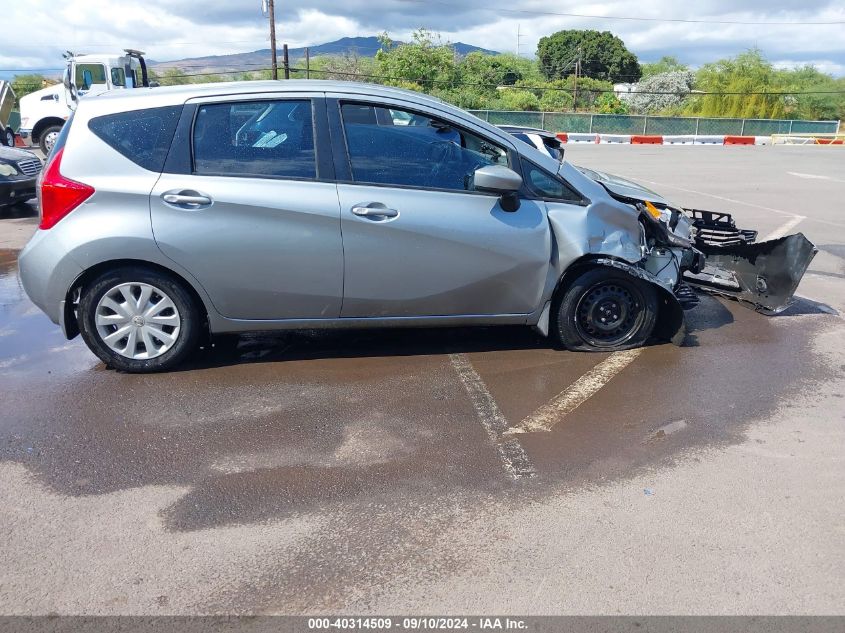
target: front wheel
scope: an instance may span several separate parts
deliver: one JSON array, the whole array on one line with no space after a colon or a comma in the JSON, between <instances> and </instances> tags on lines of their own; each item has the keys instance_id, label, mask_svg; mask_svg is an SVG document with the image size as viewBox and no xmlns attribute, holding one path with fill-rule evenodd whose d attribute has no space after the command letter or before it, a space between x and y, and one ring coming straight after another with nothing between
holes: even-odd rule
<instances>
[{"instance_id":1,"label":"front wheel","mask_svg":"<svg viewBox=\"0 0 845 633\"><path fill-rule=\"evenodd\" d=\"M11 127L5 129L3 136L4 143L9 147L15 147L15 134Z\"/></svg>"},{"instance_id":2,"label":"front wheel","mask_svg":"<svg viewBox=\"0 0 845 633\"><path fill-rule=\"evenodd\" d=\"M59 134L61 131L61 126L57 125L49 127L42 131L39 138L39 145L41 150L45 156L49 155L58 138Z\"/></svg>"},{"instance_id":3,"label":"front wheel","mask_svg":"<svg viewBox=\"0 0 845 633\"><path fill-rule=\"evenodd\" d=\"M97 278L83 289L79 305L79 318L81 334L89 348L108 366L131 373L143 373L168 370L182 362L196 347L201 327L201 314L191 294L175 279L151 270L133 267L110 271Z\"/></svg>"},{"instance_id":4,"label":"front wheel","mask_svg":"<svg viewBox=\"0 0 845 633\"><path fill-rule=\"evenodd\" d=\"M561 294L557 303L555 332L560 343L567 349L581 351L617 351L641 346L647 341L655 326L658 307L656 292L649 284L620 271L603 267L598 267L583 273Z\"/></svg>"}]
</instances>

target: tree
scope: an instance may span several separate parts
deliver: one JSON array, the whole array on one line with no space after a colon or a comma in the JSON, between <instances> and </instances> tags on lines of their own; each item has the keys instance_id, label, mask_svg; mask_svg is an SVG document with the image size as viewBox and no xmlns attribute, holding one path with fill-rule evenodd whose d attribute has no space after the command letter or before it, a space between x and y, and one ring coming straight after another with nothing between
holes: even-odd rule
<instances>
[{"instance_id":1,"label":"tree","mask_svg":"<svg viewBox=\"0 0 845 633\"><path fill-rule=\"evenodd\" d=\"M22 74L20 75L15 75L11 82L12 88L18 100L26 95L39 90L43 88L46 78L40 74Z\"/></svg>"},{"instance_id":2,"label":"tree","mask_svg":"<svg viewBox=\"0 0 845 633\"><path fill-rule=\"evenodd\" d=\"M349 50L340 55L322 55L311 59L310 64L312 77L320 79L330 79L356 81L373 81L366 76L375 74L375 63L373 59L362 57L354 50ZM299 63L300 68L305 63Z\"/></svg>"},{"instance_id":3,"label":"tree","mask_svg":"<svg viewBox=\"0 0 845 633\"><path fill-rule=\"evenodd\" d=\"M692 90L694 75L689 71L671 71L650 76L637 84L634 92L622 94L622 100L638 112L647 114L660 112L668 109L680 107Z\"/></svg>"},{"instance_id":4,"label":"tree","mask_svg":"<svg viewBox=\"0 0 845 633\"><path fill-rule=\"evenodd\" d=\"M784 91L783 78L763 56L759 49L752 49L733 58L724 59L702 66L696 74L696 89L708 93L691 100L686 112L690 114L706 116L745 118L782 118L785 114L789 103L783 94L764 94Z\"/></svg>"},{"instance_id":5,"label":"tree","mask_svg":"<svg viewBox=\"0 0 845 633\"><path fill-rule=\"evenodd\" d=\"M675 56L663 56L656 62L641 64L642 76L643 80L655 75L671 72L681 72L688 71L690 67L680 62Z\"/></svg>"},{"instance_id":6,"label":"tree","mask_svg":"<svg viewBox=\"0 0 845 633\"><path fill-rule=\"evenodd\" d=\"M447 86L458 79L456 55L452 47L441 42L438 36L425 29L420 29L414 32L412 42L395 45L385 33L381 38L383 47L376 53L376 62L378 74L389 78L381 80L393 86L397 82L408 82L424 87Z\"/></svg>"},{"instance_id":7,"label":"tree","mask_svg":"<svg viewBox=\"0 0 845 633\"><path fill-rule=\"evenodd\" d=\"M564 30L540 39L537 52L541 72L549 79L563 79L574 72L574 61L580 54L582 74L590 78L615 82L636 82L641 76L641 69L635 55L626 48L623 41L608 31L599 32L592 30Z\"/></svg>"},{"instance_id":8,"label":"tree","mask_svg":"<svg viewBox=\"0 0 845 633\"><path fill-rule=\"evenodd\" d=\"M596 99L595 104L600 114L628 114L628 106L612 93L603 93Z\"/></svg>"}]
</instances>

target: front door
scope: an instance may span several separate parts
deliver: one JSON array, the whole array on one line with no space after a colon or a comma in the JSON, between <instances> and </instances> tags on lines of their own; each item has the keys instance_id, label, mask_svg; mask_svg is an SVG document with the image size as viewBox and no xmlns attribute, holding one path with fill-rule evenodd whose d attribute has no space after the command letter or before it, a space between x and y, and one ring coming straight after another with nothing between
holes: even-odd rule
<instances>
[{"instance_id":1,"label":"front door","mask_svg":"<svg viewBox=\"0 0 845 633\"><path fill-rule=\"evenodd\" d=\"M523 200L517 212L503 211L496 196L472 191L472 174L478 166L508 163L508 151L498 143L437 118L397 108L357 103L339 104L352 180L338 184L345 261L343 317L402 317L528 314L539 307L549 265L551 238L543 201Z\"/></svg>"},{"instance_id":2,"label":"front door","mask_svg":"<svg viewBox=\"0 0 845 633\"><path fill-rule=\"evenodd\" d=\"M192 130L193 162L190 174L163 173L151 195L152 223L156 241L163 253L189 271L203 285L216 309L227 318L264 320L339 317L343 284L343 259L336 184L318 180L313 101L303 97L279 99L199 104Z\"/></svg>"}]
</instances>

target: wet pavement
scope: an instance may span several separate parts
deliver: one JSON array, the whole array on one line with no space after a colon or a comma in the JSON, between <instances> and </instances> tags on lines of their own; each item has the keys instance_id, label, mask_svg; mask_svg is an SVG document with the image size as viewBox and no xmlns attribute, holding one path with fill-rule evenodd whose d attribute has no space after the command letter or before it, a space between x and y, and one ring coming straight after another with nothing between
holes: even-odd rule
<instances>
[{"instance_id":1,"label":"wet pavement","mask_svg":"<svg viewBox=\"0 0 845 633\"><path fill-rule=\"evenodd\" d=\"M550 431L516 435L534 476L514 478L504 466L487 418L492 416L512 427L563 392L609 355L559 352L528 328L302 332L221 337L177 371L156 375L126 375L105 368L78 338L70 342L26 297L18 278L15 249L0 249L0 467L17 467L6 481L26 482L34 498L44 495L85 528L84 508L110 509L117 498L128 519L110 537L137 546L153 560L139 577L169 585L168 556L159 561L151 529L188 571L198 565L198 590L171 588L164 600L138 589L131 572L113 561L97 572L113 579L121 599L67 590L22 603L19 592L38 583L22 579L42 566L0 582L0 606L14 612L66 611L109 612L294 612L350 609L364 612L375 599L419 570L433 583L464 573L487 543L509 538L477 525L486 512L508 513L671 468L684 460L746 443L751 425L792 407L791 401L845 376L845 365L824 361L816 350L818 338L841 326L841 318L828 305L804 298L780 316L767 318L732 302L703 295L700 306L687 313L689 332L684 346L649 346L595 395L560 420ZM824 245L819 273L841 286L842 245ZM458 375L455 358L468 361L486 395L480 405ZM217 577L185 551L215 545L202 556L221 556ZM33 557L51 556L60 577L68 577L62 547ZM20 530L32 522L14 516L4 529L24 543ZM461 547L444 545L450 531L468 538ZM272 543L301 538L293 548L277 552ZM813 297L842 303L844 293L834 297ZM42 513L41 524L59 521ZM469 525L481 541L466 537ZM251 549L241 562L237 548Z\"/></svg>"}]
</instances>

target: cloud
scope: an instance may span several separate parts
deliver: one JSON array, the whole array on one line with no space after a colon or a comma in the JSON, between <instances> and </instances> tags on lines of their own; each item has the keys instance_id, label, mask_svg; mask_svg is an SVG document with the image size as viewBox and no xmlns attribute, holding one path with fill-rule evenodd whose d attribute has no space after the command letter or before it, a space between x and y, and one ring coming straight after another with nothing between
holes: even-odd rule
<instances>
[{"instance_id":1,"label":"cloud","mask_svg":"<svg viewBox=\"0 0 845 633\"><path fill-rule=\"evenodd\" d=\"M809 22L845 21L845 6L838 0L701 0L689 6L671 0L607 1L488 0L484 2L393 0L315 0L296 2L285 0L277 4L277 38L294 46L324 43L343 36L370 35L387 30L395 39L406 39L414 29L422 26L441 33L446 38L497 50L516 51L519 25L519 53L532 56L540 37L565 28L590 28L615 32L645 62L669 53L694 66L757 46L769 57L788 63L817 63L841 75L845 66L845 25L719 25L584 18L530 13L545 12L664 18ZM4 31L4 43L0 53L0 69L62 67L61 52L67 49L84 52L108 52L130 47L144 49L151 59L162 60L250 51L269 47L266 20L261 14L259 0L67 0L60 4L50 0L9 3L6 22L16 26Z\"/></svg>"}]
</instances>

